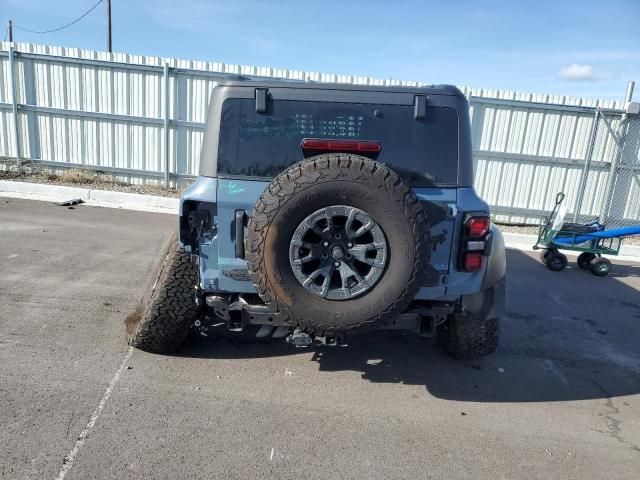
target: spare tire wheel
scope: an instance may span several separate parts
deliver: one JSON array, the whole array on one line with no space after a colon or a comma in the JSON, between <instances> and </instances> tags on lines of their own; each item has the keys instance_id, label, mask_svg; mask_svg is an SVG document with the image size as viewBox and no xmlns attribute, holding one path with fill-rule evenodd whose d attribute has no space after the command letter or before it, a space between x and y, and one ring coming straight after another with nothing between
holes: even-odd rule
<instances>
[{"instance_id":1,"label":"spare tire wheel","mask_svg":"<svg viewBox=\"0 0 640 480\"><path fill-rule=\"evenodd\" d=\"M275 178L262 194L249 221L245 248L249 272L256 290L265 303L283 313L293 326L317 335L333 334L356 329L372 328L389 320L406 309L423 283L431 253L430 228L425 212L415 195L390 168L368 158L346 154L325 154L297 163Z\"/></svg>"}]
</instances>

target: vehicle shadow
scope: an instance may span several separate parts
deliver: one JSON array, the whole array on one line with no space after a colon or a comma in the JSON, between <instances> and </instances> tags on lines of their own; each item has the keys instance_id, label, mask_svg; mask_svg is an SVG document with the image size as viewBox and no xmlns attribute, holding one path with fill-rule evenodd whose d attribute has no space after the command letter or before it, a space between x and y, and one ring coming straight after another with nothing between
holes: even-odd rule
<instances>
[{"instance_id":1,"label":"vehicle shadow","mask_svg":"<svg viewBox=\"0 0 640 480\"><path fill-rule=\"evenodd\" d=\"M423 385L430 394L443 399L482 402L531 402L576 400L622 396L640 393L640 353L637 347L640 336L640 283L632 278L633 286L614 277L599 278L576 267L562 272L551 272L537 260L537 254L508 250L508 314L503 321L499 350L493 355L474 361L453 360L439 349L435 341L406 334L379 332L349 338L346 347L310 347L312 361L317 363L319 372L358 371L364 382ZM181 350L180 355L223 359L286 356L304 351L282 343L263 345L240 345L221 340L188 345ZM615 269L629 277L637 277L638 266L616 264Z\"/></svg>"}]
</instances>

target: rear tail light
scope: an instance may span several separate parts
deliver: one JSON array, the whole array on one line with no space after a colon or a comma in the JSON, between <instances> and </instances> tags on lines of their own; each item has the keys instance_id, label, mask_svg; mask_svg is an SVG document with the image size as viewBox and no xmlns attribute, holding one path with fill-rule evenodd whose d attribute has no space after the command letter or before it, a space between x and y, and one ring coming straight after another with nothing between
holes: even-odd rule
<instances>
[{"instance_id":1,"label":"rear tail light","mask_svg":"<svg viewBox=\"0 0 640 480\"><path fill-rule=\"evenodd\" d=\"M301 148L304 150L310 150L330 152L332 151L347 152L380 153L381 149L380 142L368 141L344 140L311 139L303 139L301 143Z\"/></svg>"},{"instance_id":2,"label":"rear tail light","mask_svg":"<svg viewBox=\"0 0 640 480\"><path fill-rule=\"evenodd\" d=\"M460 260L460 266L464 271L471 272L475 272L483 269L483 257L487 254L488 248L488 242L490 242L490 218L485 214L468 214L464 223L464 229L461 247Z\"/></svg>"},{"instance_id":3,"label":"rear tail light","mask_svg":"<svg viewBox=\"0 0 640 480\"><path fill-rule=\"evenodd\" d=\"M463 266L465 270L470 272L477 271L481 269L483 264L483 254L475 252L468 252L464 254L463 261Z\"/></svg>"},{"instance_id":4,"label":"rear tail light","mask_svg":"<svg viewBox=\"0 0 640 480\"><path fill-rule=\"evenodd\" d=\"M489 232L490 224L490 219L487 217L470 217L466 223L468 236L473 237L483 237Z\"/></svg>"}]
</instances>

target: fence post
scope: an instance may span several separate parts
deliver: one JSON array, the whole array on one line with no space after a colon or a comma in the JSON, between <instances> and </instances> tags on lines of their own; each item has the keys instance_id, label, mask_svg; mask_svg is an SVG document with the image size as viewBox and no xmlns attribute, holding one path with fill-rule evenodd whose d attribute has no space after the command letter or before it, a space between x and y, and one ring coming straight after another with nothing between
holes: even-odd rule
<instances>
[{"instance_id":1,"label":"fence post","mask_svg":"<svg viewBox=\"0 0 640 480\"><path fill-rule=\"evenodd\" d=\"M14 147L16 158L16 162L18 170L21 174L22 169L22 165L20 147L20 137L18 117L18 108L17 97L15 63L15 51L12 43L9 48L9 67L10 85L12 101L13 127L14 129Z\"/></svg>"},{"instance_id":2,"label":"fence post","mask_svg":"<svg viewBox=\"0 0 640 480\"><path fill-rule=\"evenodd\" d=\"M163 114L163 129L164 151L164 170L165 174L164 179L165 188L169 189L170 183L170 163L169 142L169 116L170 112L169 103L170 96L169 95L169 65L165 62L163 70L164 97Z\"/></svg>"},{"instance_id":3,"label":"fence post","mask_svg":"<svg viewBox=\"0 0 640 480\"><path fill-rule=\"evenodd\" d=\"M627 87L625 95L625 103L624 108L626 108L626 104L627 104L632 101L635 84L635 81L628 81Z\"/></svg>"},{"instance_id":4,"label":"fence post","mask_svg":"<svg viewBox=\"0 0 640 480\"><path fill-rule=\"evenodd\" d=\"M585 161L577 195L573 219L574 224L578 221L578 217L582 206L584 196L591 162L594 150L598 127L599 116L600 112L596 107L592 127L589 138L589 142L586 154Z\"/></svg>"}]
</instances>

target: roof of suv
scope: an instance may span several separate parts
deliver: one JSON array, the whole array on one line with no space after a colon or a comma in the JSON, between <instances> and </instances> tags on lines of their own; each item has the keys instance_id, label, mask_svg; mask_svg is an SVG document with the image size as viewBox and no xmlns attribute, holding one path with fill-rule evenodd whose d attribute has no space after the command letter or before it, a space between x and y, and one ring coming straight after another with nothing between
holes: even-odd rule
<instances>
[{"instance_id":1,"label":"roof of suv","mask_svg":"<svg viewBox=\"0 0 640 480\"><path fill-rule=\"evenodd\" d=\"M306 82L294 80L260 79L245 77L231 80L224 80L219 83L220 86L245 87L286 88L307 89L367 91L409 93L460 96L464 97L464 95L456 86L443 84L444 85L430 85L419 87L368 85L363 85L339 83Z\"/></svg>"},{"instance_id":2,"label":"roof of suv","mask_svg":"<svg viewBox=\"0 0 640 480\"><path fill-rule=\"evenodd\" d=\"M418 87L344 84L336 83L309 82L281 79L270 79L262 77L228 76L212 90L207 116L206 126L202 145L199 175L213 177L218 176L219 145L223 123L223 105L227 104L227 99L244 100L251 112L259 113L256 108L258 102L256 89L271 90L271 95L265 96L268 103L270 97L277 103L283 100L308 102L320 104L325 102L403 106L407 108L415 108L415 96L429 97L428 104L432 107L442 107L455 110L458 118L458 140L457 151L458 171L457 186L473 186L473 164L468 102L466 97L457 87L450 85L433 85ZM320 108L319 104L309 108ZM434 140L433 145L441 143ZM232 115L237 121L238 115ZM282 108L287 107L283 101Z\"/></svg>"}]
</instances>

